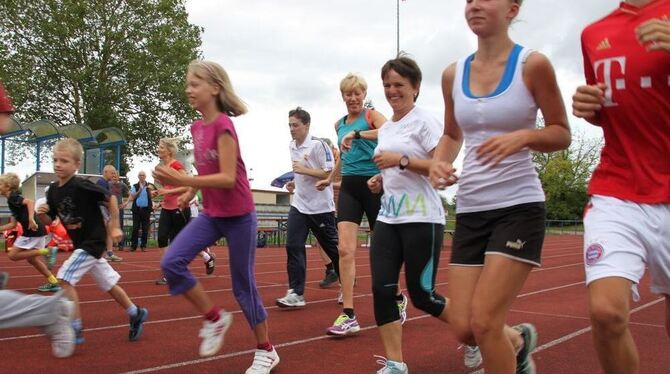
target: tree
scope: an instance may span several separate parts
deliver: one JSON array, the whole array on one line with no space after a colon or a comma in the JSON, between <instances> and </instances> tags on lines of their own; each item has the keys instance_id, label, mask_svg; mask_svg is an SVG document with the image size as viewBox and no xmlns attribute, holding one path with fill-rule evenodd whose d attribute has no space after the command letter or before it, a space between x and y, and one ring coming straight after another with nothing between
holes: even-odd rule
<instances>
[{"instance_id":1,"label":"tree","mask_svg":"<svg viewBox=\"0 0 670 374\"><path fill-rule=\"evenodd\" d=\"M587 186L593 171L598 162L602 145L602 139L588 139L580 133L573 136L572 145L566 150L550 153L533 152L532 157L546 196L547 218L551 220L581 220L583 209L588 201Z\"/></svg>"},{"instance_id":2,"label":"tree","mask_svg":"<svg viewBox=\"0 0 670 374\"><path fill-rule=\"evenodd\" d=\"M125 150L132 155L147 155L153 153L160 137L180 135L194 116L186 101L184 91L185 70L189 62L199 56L202 28L188 23L187 14L182 0L2 0L0 7L0 76L10 91L18 108L17 117L21 122L47 118L60 125L73 124L85 124L94 129L116 126L122 130L129 143Z\"/></svg>"}]
</instances>

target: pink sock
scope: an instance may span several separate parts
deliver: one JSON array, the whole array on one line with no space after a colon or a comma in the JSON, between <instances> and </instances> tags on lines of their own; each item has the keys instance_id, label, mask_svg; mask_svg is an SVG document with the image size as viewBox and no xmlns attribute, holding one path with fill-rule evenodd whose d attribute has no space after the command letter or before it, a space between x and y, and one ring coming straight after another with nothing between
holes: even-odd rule
<instances>
[{"instance_id":1,"label":"pink sock","mask_svg":"<svg viewBox=\"0 0 670 374\"><path fill-rule=\"evenodd\" d=\"M217 322L220 318L220 309L218 306L214 306L211 310L204 315L204 318L209 321L213 322Z\"/></svg>"},{"instance_id":2,"label":"pink sock","mask_svg":"<svg viewBox=\"0 0 670 374\"><path fill-rule=\"evenodd\" d=\"M262 350L268 351L268 352L272 351L273 347L271 343L269 341L267 342L262 344L258 344L257 347L257 349Z\"/></svg>"}]
</instances>

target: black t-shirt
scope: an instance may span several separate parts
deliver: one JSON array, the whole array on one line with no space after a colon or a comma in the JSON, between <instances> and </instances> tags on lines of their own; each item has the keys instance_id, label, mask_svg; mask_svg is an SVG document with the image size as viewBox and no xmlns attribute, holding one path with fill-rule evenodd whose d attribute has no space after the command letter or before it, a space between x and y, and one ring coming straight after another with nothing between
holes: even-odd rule
<instances>
[{"instance_id":1,"label":"black t-shirt","mask_svg":"<svg viewBox=\"0 0 670 374\"><path fill-rule=\"evenodd\" d=\"M50 209L48 215L53 219L58 216L73 242L75 248L80 248L99 259L106 250L106 240L107 234L104 219L99 204L109 199L109 192L89 181L73 176L64 186L58 186L58 183L52 183L47 193L47 203Z\"/></svg>"},{"instance_id":2,"label":"black t-shirt","mask_svg":"<svg viewBox=\"0 0 670 374\"><path fill-rule=\"evenodd\" d=\"M13 217L20 223L23 229L23 233L22 236L29 237L38 237L46 235L46 231L42 223L35 219L38 226L37 230L30 230L28 219L29 218L27 206L23 204L24 202L24 197L17 191L13 191L7 199L8 205Z\"/></svg>"}]
</instances>

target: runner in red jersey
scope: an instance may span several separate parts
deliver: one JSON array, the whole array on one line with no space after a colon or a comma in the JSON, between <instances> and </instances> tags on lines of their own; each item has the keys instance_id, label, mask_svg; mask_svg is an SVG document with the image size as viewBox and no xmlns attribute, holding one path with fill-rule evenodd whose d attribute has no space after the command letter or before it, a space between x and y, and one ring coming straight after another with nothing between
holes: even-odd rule
<instances>
[{"instance_id":1,"label":"runner in red jersey","mask_svg":"<svg viewBox=\"0 0 670 374\"><path fill-rule=\"evenodd\" d=\"M666 296L666 330L670 337L670 244L667 239L670 235L670 91L670 0L627 0L606 17L588 26L582 33L582 45L587 85L580 86L573 97L573 114L603 128L605 140L600 162L593 174L589 187L591 199L584 216L585 234L584 243L585 265L594 340L601 365L606 373L636 373L639 369L639 357L628 326L629 304L628 292L632 289L634 301L640 300L636 287L648 265L652 278L651 292Z\"/></svg>"}]
</instances>

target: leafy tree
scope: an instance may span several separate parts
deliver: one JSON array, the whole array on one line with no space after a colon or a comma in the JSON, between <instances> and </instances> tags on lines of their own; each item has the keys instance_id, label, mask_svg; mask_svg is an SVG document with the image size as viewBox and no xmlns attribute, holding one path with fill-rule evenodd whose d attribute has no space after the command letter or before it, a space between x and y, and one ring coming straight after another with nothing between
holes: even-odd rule
<instances>
[{"instance_id":1,"label":"leafy tree","mask_svg":"<svg viewBox=\"0 0 670 374\"><path fill-rule=\"evenodd\" d=\"M184 90L185 69L190 60L199 57L202 28L189 24L183 0L3 0L0 5L0 79L4 81L18 107L17 120L27 122L44 118L50 119L60 125L85 124L94 129L115 126L121 128L129 143L125 151L132 155L152 154L160 137L180 135L194 116L185 99Z\"/></svg>"},{"instance_id":2,"label":"leafy tree","mask_svg":"<svg viewBox=\"0 0 670 374\"><path fill-rule=\"evenodd\" d=\"M594 168L598 162L602 145L602 139L586 139L583 134L573 134L572 144L567 150L551 153L532 152L533 160L540 178L546 197L547 218L551 220L581 220L583 209L588 200L587 191L587 186Z\"/></svg>"}]
</instances>

